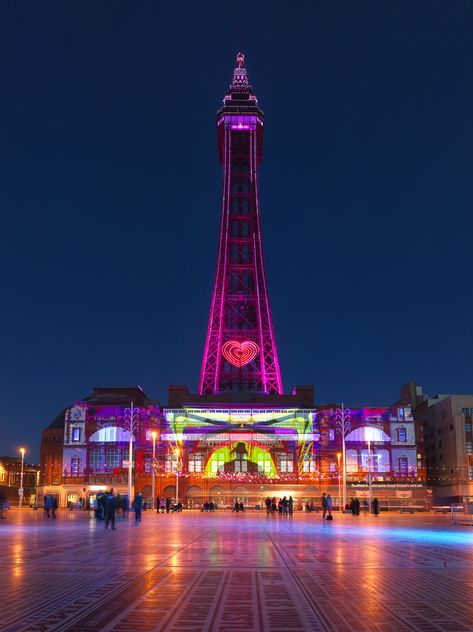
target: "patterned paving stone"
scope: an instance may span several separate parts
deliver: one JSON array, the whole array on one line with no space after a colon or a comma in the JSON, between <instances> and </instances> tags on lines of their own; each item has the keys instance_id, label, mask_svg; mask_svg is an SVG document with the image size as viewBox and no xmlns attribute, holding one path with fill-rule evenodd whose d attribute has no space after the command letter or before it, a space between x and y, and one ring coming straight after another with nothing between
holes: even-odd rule
<instances>
[{"instance_id":1,"label":"patterned paving stone","mask_svg":"<svg viewBox=\"0 0 473 632\"><path fill-rule=\"evenodd\" d=\"M60 513L56 521L46 520L38 512L12 511L0 526L0 630L8 632L95 632L169 631L174 632L304 631L323 632L473 632L473 603L470 597L473 587L473 534L468 527L453 527L445 516L384 516L380 518L336 516L333 524L323 523L319 516L296 515L290 519L249 512L245 515L188 513L165 516L146 513L142 525L135 525L131 519L118 521L116 531L107 531L86 513Z\"/></svg>"}]
</instances>

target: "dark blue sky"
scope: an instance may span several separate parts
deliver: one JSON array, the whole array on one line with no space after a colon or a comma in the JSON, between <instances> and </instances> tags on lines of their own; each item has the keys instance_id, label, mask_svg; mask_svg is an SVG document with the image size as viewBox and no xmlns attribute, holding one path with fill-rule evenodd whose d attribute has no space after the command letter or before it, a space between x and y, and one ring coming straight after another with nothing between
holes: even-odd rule
<instances>
[{"instance_id":1,"label":"dark blue sky","mask_svg":"<svg viewBox=\"0 0 473 632\"><path fill-rule=\"evenodd\" d=\"M0 5L0 176L2 309L0 313L1 453L15 453L21 443L37 458L41 430L65 406L102 384L142 385L147 393L165 403L168 383L186 383L196 391L203 350L216 257L221 177L216 145L215 116L230 81L238 48L245 52L249 76L266 116L264 158L261 173L263 235L272 309L284 385L314 383L317 402L344 400L353 404L389 404L396 400L400 386L413 378L430 392L472 392L473 96L473 7L470 1L266 2L69 2L3 1Z\"/></svg>"}]
</instances>

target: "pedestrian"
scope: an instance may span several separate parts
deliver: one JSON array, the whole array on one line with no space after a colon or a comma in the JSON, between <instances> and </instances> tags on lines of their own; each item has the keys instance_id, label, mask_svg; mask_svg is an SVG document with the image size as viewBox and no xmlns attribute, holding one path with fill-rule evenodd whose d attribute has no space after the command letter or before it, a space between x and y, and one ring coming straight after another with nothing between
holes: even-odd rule
<instances>
[{"instance_id":1,"label":"pedestrian","mask_svg":"<svg viewBox=\"0 0 473 632\"><path fill-rule=\"evenodd\" d=\"M58 502L57 497L56 495L52 495L51 498L51 510L52 518L55 519L56 517L56 511L58 508Z\"/></svg>"},{"instance_id":2,"label":"pedestrian","mask_svg":"<svg viewBox=\"0 0 473 632\"><path fill-rule=\"evenodd\" d=\"M293 498L294 497L290 496L288 502L288 507L289 515L293 515L293 502L294 504Z\"/></svg>"},{"instance_id":3,"label":"pedestrian","mask_svg":"<svg viewBox=\"0 0 473 632\"><path fill-rule=\"evenodd\" d=\"M157 513L159 516L160 508L160 498L161 497L157 496L156 501L156 507Z\"/></svg>"},{"instance_id":4,"label":"pedestrian","mask_svg":"<svg viewBox=\"0 0 473 632\"><path fill-rule=\"evenodd\" d=\"M50 514L52 505L52 500L49 494L45 494L43 498L43 506L45 514L47 518L50 518Z\"/></svg>"},{"instance_id":5,"label":"pedestrian","mask_svg":"<svg viewBox=\"0 0 473 632\"><path fill-rule=\"evenodd\" d=\"M325 520L328 509L328 505L326 493L323 493L322 498L322 502L321 502L323 513L323 520L324 518Z\"/></svg>"},{"instance_id":6,"label":"pedestrian","mask_svg":"<svg viewBox=\"0 0 473 632\"><path fill-rule=\"evenodd\" d=\"M168 496L168 498L166 498L165 509L166 507L166 513L168 514L170 510L171 506L171 500Z\"/></svg>"},{"instance_id":7,"label":"pedestrian","mask_svg":"<svg viewBox=\"0 0 473 632\"><path fill-rule=\"evenodd\" d=\"M282 513L283 515L287 515L288 511L288 500L286 496L284 496L282 500Z\"/></svg>"},{"instance_id":8,"label":"pedestrian","mask_svg":"<svg viewBox=\"0 0 473 632\"><path fill-rule=\"evenodd\" d=\"M360 515L360 506L361 506L359 498L355 498L355 515L358 516Z\"/></svg>"},{"instance_id":9,"label":"pedestrian","mask_svg":"<svg viewBox=\"0 0 473 632\"><path fill-rule=\"evenodd\" d=\"M356 514L356 504L354 498L351 498L350 505L350 509L352 513L353 516L357 515Z\"/></svg>"},{"instance_id":10,"label":"pedestrian","mask_svg":"<svg viewBox=\"0 0 473 632\"><path fill-rule=\"evenodd\" d=\"M105 529L108 529L108 526L111 522L112 530L115 530L115 519L116 505L116 501L113 488L105 495Z\"/></svg>"},{"instance_id":11,"label":"pedestrian","mask_svg":"<svg viewBox=\"0 0 473 632\"><path fill-rule=\"evenodd\" d=\"M333 502L332 498L330 494L328 494L327 497L327 510L328 514L327 516L327 520L333 520L332 512Z\"/></svg>"},{"instance_id":12,"label":"pedestrian","mask_svg":"<svg viewBox=\"0 0 473 632\"><path fill-rule=\"evenodd\" d=\"M373 503L373 514L376 516L378 516L380 512L380 507L379 500L376 498L374 498Z\"/></svg>"},{"instance_id":13,"label":"pedestrian","mask_svg":"<svg viewBox=\"0 0 473 632\"><path fill-rule=\"evenodd\" d=\"M5 517L3 514L4 510L6 507L7 502L6 500L6 496L3 491L0 490L0 519L5 519Z\"/></svg>"},{"instance_id":14,"label":"pedestrian","mask_svg":"<svg viewBox=\"0 0 473 632\"><path fill-rule=\"evenodd\" d=\"M265 501L266 510L267 516L270 513L271 509L271 500L268 496Z\"/></svg>"},{"instance_id":15,"label":"pedestrian","mask_svg":"<svg viewBox=\"0 0 473 632\"><path fill-rule=\"evenodd\" d=\"M364 514L366 514L367 513L369 509L369 505L367 500L365 498L363 502L363 506Z\"/></svg>"},{"instance_id":16,"label":"pedestrian","mask_svg":"<svg viewBox=\"0 0 473 632\"><path fill-rule=\"evenodd\" d=\"M135 515L135 523L140 522L141 522L141 516L143 505L143 500L141 492L139 492L135 497L134 502L133 500Z\"/></svg>"}]
</instances>

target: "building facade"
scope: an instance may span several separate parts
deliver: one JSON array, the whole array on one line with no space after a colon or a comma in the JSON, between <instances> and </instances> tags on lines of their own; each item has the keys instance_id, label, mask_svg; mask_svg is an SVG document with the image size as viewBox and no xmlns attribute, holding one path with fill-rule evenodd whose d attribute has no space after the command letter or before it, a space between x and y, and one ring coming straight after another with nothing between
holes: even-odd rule
<instances>
[{"instance_id":1,"label":"building facade","mask_svg":"<svg viewBox=\"0 0 473 632\"><path fill-rule=\"evenodd\" d=\"M0 491L5 498L9 506L16 506L19 504L19 492L21 485L21 457L2 456L0 459ZM36 493L40 469L38 465L29 464L25 462L23 465L23 506L34 506L36 502Z\"/></svg>"},{"instance_id":2,"label":"building facade","mask_svg":"<svg viewBox=\"0 0 473 632\"><path fill-rule=\"evenodd\" d=\"M423 502L424 484L419 473L414 422L409 406L356 408L350 411L337 405L315 406L312 387L296 387L291 395L283 392L263 259L257 170L262 158L264 117L248 80L243 55L239 53L230 88L217 115L218 149L223 171L223 189L216 271L198 393L192 395L185 386L170 386L168 405L162 408L137 388L95 389L91 395L64 409L44 432L41 456L41 494L57 494L60 506L89 504L97 492L112 487L121 495L127 492L130 433L127 409L132 403L138 412L138 427L131 437L134 491L141 491L150 502L154 483L155 496L178 498L187 506L198 506L209 498L220 506L229 506L237 499L248 505L260 506L265 496L292 495L299 506L329 491L339 504L343 468L347 470L348 496L368 497L374 490L385 506ZM341 414L346 423L341 431Z\"/></svg>"},{"instance_id":3,"label":"building facade","mask_svg":"<svg viewBox=\"0 0 473 632\"><path fill-rule=\"evenodd\" d=\"M424 437L426 472L428 482L434 490L434 501L439 503L462 502L464 498L473 499L473 435L472 431L473 417L473 395L440 394L433 397L426 397L415 409L416 422Z\"/></svg>"}]
</instances>

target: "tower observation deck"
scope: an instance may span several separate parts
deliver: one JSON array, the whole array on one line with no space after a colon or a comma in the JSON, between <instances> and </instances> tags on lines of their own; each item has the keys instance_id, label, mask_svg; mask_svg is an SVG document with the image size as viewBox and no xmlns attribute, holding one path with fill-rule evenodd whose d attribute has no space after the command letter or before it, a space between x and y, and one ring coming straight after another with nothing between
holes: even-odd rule
<instances>
[{"instance_id":1,"label":"tower observation deck","mask_svg":"<svg viewBox=\"0 0 473 632\"><path fill-rule=\"evenodd\" d=\"M282 395L282 386L269 304L262 248L258 183L258 169L262 156L264 117L249 83L243 54L239 53L231 84L222 108L217 113L218 147L220 161L223 167L223 188L220 232L216 272L199 387L200 395L239 391Z\"/></svg>"}]
</instances>

